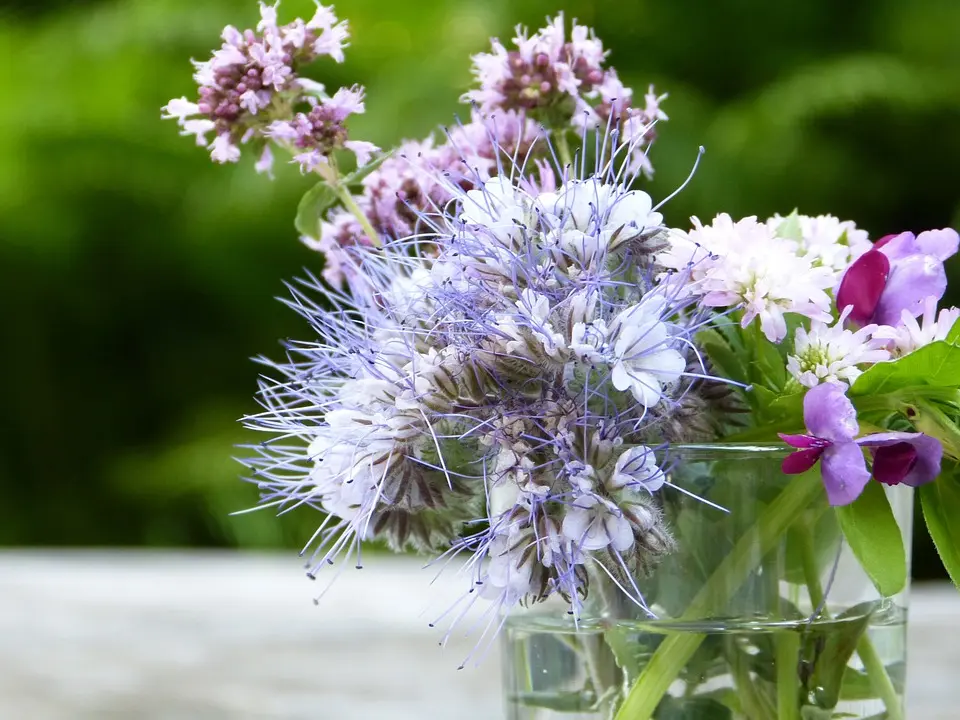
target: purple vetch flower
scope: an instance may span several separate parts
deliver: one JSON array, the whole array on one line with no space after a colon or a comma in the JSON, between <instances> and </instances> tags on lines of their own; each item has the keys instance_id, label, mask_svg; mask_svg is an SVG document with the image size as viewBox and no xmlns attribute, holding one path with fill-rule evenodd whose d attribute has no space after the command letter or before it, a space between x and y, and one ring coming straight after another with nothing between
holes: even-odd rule
<instances>
[{"instance_id":1,"label":"purple vetch flower","mask_svg":"<svg viewBox=\"0 0 960 720\"><path fill-rule=\"evenodd\" d=\"M905 484L915 487L934 480L939 474L943 448L938 440L922 433L892 432L879 433L856 439L859 429L854 406L846 396L844 386L830 382L821 384L808 391L804 398L804 419L808 434L793 435L779 434L785 443L799 449L784 459L782 469L785 474L797 474L810 470L820 459L824 484L830 504L836 506L847 505L858 498L871 477L862 448L867 447L873 455L872 476L887 485Z\"/></svg>"},{"instance_id":2,"label":"purple vetch flower","mask_svg":"<svg viewBox=\"0 0 960 720\"><path fill-rule=\"evenodd\" d=\"M925 299L932 296L939 300L946 290L947 281L943 262L957 252L960 240L956 231L948 228L923 232L918 235L909 232L883 237L848 268L841 281L837 294L837 307L854 306L849 319L860 325L872 324L898 326L903 310L915 318L923 312Z\"/></svg>"}]
</instances>

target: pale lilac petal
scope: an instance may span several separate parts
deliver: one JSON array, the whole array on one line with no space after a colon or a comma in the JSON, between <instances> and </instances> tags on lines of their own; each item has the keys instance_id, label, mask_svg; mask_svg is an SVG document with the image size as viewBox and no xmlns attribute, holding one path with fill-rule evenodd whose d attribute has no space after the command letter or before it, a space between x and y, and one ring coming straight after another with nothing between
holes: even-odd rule
<instances>
[{"instance_id":1,"label":"pale lilac petal","mask_svg":"<svg viewBox=\"0 0 960 720\"><path fill-rule=\"evenodd\" d=\"M960 242L960 237L955 230L948 228L937 230L931 230L920 233L916 239L916 244L922 254L933 255L943 262L957 253Z\"/></svg>"},{"instance_id":2,"label":"pale lilac petal","mask_svg":"<svg viewBox=\"0 0 960 720\"><path fill-rule=\"evenodd\" d=\"M354 141L348 140L343 144L347 149L353 152L356 156L358 166L364 166L369 162L372 155L381 148L372 143L365 141Z\"/></svg>"},{"instance_id":3,"label":"pale lilac petal","mask_svg":"<svg viewBox=\"0 0 960 720\"><path fill-rule=\"evenodd\" d=\"M870 250L855 261L844 274L837 292L837 307L841 309L852 307L849 317L854 322L860 325L865 325L871 322L878 304L884 292L890 270L890 261L885 254L877 250Z\"/></svg>"},{"instance_id":4,"label":"pale lilac petal","mask_svg":"<svg viewBox=\"0 0 960 720\"><path fill-rule=\"evenodd\" d=\"M604 529L609 539L609 543L615 549L620 552L624 552L630 549L634 542L634 534L629 522L625 517L611 513L605 520L604 525Z\"/></svg>"},{"instance_id":5,"label":"pale lilac petal","mask_svg":"<svg viewBox=\"0 0 960 720\"><path fill-rule=\"evenodd\" d=\"M272 180L273 176L272 170L274 162L274 157L270 145L265 145L260 157L255 164L255 168L256 172L268 175Z\"/></svg>"},{"instance_id":6,"label":"pale lilac petal","mask_svg":"<svg viewBox=\"0 0 960 720\"><path fill-rule=\"evenodd\" d=\"M867 468L861 447L856 442L842 442L833 445L824 451L821 464L823 480L830 505L839 506L850 504L860 495L869 480L871 475Z\"/></svg>"},{"instance_id":7,"label":"pale lilac petal","mask_svg":"<svg viewBox=\"0 0 960 720\"><path fill-rule=\"evenodd\" d=\"M838 443L851 441L859 431L855 408L845 394L845 387L837 383L830 382L821 384L809 390L804 397L804 419L807 430L811 435Z\"/></svg>"},{"instance_id":8,"label":"pale lilac petal","mask_svg":"<svg viewBox=\"0 0 960 720\"><path fill-rule=\"evenodd\" d=\"M908 231L899 234L889 235L882 237L873 245L873 249L880 251L891 261L901 260L920 252L914 233Z\"/></svg>"},{"instance_id":9,"label":"pale lilac petal","mask_svg":"<svg viewBox=\"0 0 960 720\"><path fill-rule=\"evenodd\" d=\"M859 445L870 448L874 454L873 474L876 479L885 484L893 485L902 483L914 487L933 481L939 475L943 452L942 445L938 440L923 433L888 432L870 435L856 441Z\"/></svg>"},{"instance_id":10,"label":"pale lilac petal","mask_svg":"<svg viewBox=\"0 0 960 720\"><path fill-rule=\"evenodd\" d=\"M947 280L942 261L932 255L915 254L896 262L892 268L882 295L875 309L872 321L878 324L895 326L899 324L902 311L907 310L914 317L922 313L924 302L930 295L941 299L947 287Z\"/></svg>"}]
</instances>

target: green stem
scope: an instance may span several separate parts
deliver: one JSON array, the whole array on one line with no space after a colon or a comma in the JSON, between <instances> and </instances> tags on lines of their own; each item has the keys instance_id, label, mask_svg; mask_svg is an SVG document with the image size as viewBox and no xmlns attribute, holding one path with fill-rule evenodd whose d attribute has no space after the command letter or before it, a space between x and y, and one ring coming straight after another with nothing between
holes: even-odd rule
<instances>
[{"instance_id":1,"label":"green stem","mask_svg":"<svg viewBox=\"0 0 960 720\"><path fill-rule=\"evenodd\" d=\"M701 619L715 608L719 610L746 579L754 568L758 559L765 556L821 489L820 473L816 471L810 471L793 479L764 511L754 526L744 533L730 553L719 565L695 597L680 620ZM649 720L663 696L706 636L696 633L685 633L671 636L662 642L628 694L615 720Z\"/></svg>"},{"instance_id":2,"label":"green stem","mask_svg":"<svg viewBox=\"0 0 960 720\"><path fill-rule=\"evenodd\" d=\"M820 607L824 600L824 594L820 580L820 575L817 564L812 533L808 524L804 523L796 528L800 542L802 570L809 594L812 607L814 610ZM821 611L826 614L825 606Z\"/></svg>"},{"instance_id":3,"label":"green stem","mask_svg":"<svg viewBox=\"0 0 960 720\"><path fill-rule=\"evenodd\" d=\"M561 163L564 167L572 165L572 157L565 130L561 132L556 136L556 149Z\"/></svg>"},{"instance_id":4,"label":"green stem","mask_svg":"<svg viewBox=\"0 0 960 720\"><path fill-rule=\"evenodd\" d=\"M364 232L370 239L374 247L383 247L378 234L363 211L356 203L348 188L338 181L330 185L341 200L344 206L356 219L361 226Z\"/></svg>"},{"instance_id":5,"label":"green stem","mask_svg":"<svg viewBox=\"0 0 960 720\"><path fill-rule=\"evenodd\" d=\"M857 652L863 664L874 692L882 699L886 707L888 720L903 720L901 699L897 693L886 669L869 637L865 635L858 640ZM824 595L817 567L811 531L807 524L799 527L802 566L812 605L817 609L824 601ZM829 616L825 603L822 609L823 617Z\"/></svg>"},{"instance_id":6,"label":"green stem","mask_svg":"<svg viewBox=\"0 0 960 720\"><path fill-rule=\"evenodd\" d=\"M777 688L777 720L800 720L798 703L799 695L799 678L797 670L799 658L800 638L799 633L788 632L778 635L775 641Z\"/></svg>"},{"instance_id":7,"label":"green stem","mask_svg":"<svg viewBox=\"0 0 960 720\"><path fill-rule=\"evenodd\" d=\"M346 208L359 223L363 231L367 235L374 247L381 247L382 243L378 234L363 211L357 204L349 190L341 181L341 177L333 156L331 156L328 163L319 163L314 170L336 194ZM292 155L297 154L294 146L287 142L278 142L277 145L283 148Z\"/></svg>"},{"instance_id":8,"label":"green stem","mask_svg":"<svg viewBox=\"0 0 960 720\"><path fill-rule=\"evenodd\" d=\"M886 709L886 720L903 720L902 705L902 699L897 693L881 659L869 637L862 636L857 645L857 652L865 668L873 690L878 694L883 701Z\"/></svg>"},{"instance_id":9,"label":"green stem","mask_svg":"<svg viewBox=\"0 0 960 720\"><path fill-rule=\"evenodd\" d=\"M772 702L750 675L745 655L738 646L737 637L729 637L727 641L727 651L732 675L744 715L750 720L766 720L774 716L776 711Z\"/></svg>"}]
</instances>

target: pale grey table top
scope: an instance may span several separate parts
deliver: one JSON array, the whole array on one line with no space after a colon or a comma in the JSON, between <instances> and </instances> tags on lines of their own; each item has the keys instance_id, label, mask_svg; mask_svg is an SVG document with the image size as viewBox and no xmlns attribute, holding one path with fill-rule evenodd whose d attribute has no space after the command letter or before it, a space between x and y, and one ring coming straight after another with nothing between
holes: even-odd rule
<instances>
[{"instance_id":1,"label":"pale grey table top","mask_svg":"<svg viewBox=\"0 0 960 720\"><path fill-rule=\"evenodd\" d=\"M316 608L311 599L322 587L305 579L296 556L226 554L228 553L48 552L0 552L0 720L188 719L453 720L500 720L499 665L495 652L478 668L455 669L473 641L454 640L444 651L437 646L438 633L426 624L460 590L462 578L447 574L429 588L433 575L412 559L374 557L363 571L346 571ZM911 610L908 707L910 720L955 720L960 718L960 596L948 586L919 586L914 593Z\"/></svg>"}]
</instances>

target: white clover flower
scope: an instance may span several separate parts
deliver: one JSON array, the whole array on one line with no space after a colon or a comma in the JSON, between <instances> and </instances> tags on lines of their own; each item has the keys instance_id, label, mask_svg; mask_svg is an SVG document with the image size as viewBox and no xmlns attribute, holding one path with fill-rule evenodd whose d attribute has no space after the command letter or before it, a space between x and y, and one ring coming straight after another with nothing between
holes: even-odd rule
<instances>
[{"instance_id":1,"label":"white clover flower","mask_svg":"<svg viewBox=\"0 0 960 720\"><path fill-rule=\"evenodd\" d=\"M874 339L891 341L894 356L899 357L910 353L933 342L945 340L960 316L960 308L954 307L941 309L937 314L937 296L930 296L925 301L920 324L907 309L901 312L901 325L896 327L880 326L873 334Z\"/></svg>"},{"instance_id":2,"label":"white clover flower","mask_svg":"<svg viewBox=\"0 0 960 720\"><path fill-rule=\"evenodd\" d=\"M829 268L814 265L809 257L797 255L795 242L775 236L768 225L759 223L754 216L734 222L729 215L719 214L710 225L704 225L696 218L692 218L694 229L688 232L673 230L670 235L670 247L657 257L661 265L675 271L674 281L680 291L701 296L704 304L710 307L741 307L743 311L742 326L747 327L754 319L759 318L762 331L771 342L780 342L787 333L785 313L796 313L821 321L828 320L831 301L825 290L835 283L835 275Z\"/></svg>"},{"instance_id":3,"label":"white clover flower","mask_svg":"<svg viewBox=\"0 0 960 720\"><path fill-rule=\"evenodd\" d=\"M662 320L665 304L661 298L653 298L640 304L628 307L613 320L612 333L616 338L613 352L615 359L612 367L611 382L616 389L622 391L630 390L637 401L647 408L654 406L660 401L664 385L677 381L686 368L686 362L682 354L674 347L674 341L667 326Z\"/></svg>"},{"instance_id":4,"label":"white clover flower","mask_svg":"<svg viewBox=\"0 0 960 720\"><path fill-rule=\"evenodd\" d=\"M826 267L839 274L846 270L849 265L873 246L867 232L856 227L853 221L843 221L832 215L809 216L797 215L785 218L776 214L766 222L774 233L796 242L798 254L809 257L813 264ZM785 233L784 229L789 228L795 216L799 232L796 237L788 237L789 233Z\"/></svg>"},{"instance_id":5,"label":"white clover flower","mask_svg":"<svg viewBox=\"0 0 960 720\"><path fill-rule=\"evenodd\" d=\"M884 341L876 338L877 325L868 325L854 332L843 328L851 308L846 308L834 325L830 326L818 321L813 322L809 331L800 326L796 331L794 353L788 357L787 369L801 385L811 388L826 381L851 385L862 372L860 365L886 361L890 358L889 352L883 348Z\"/></svg>"}]
</instances>

